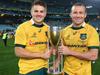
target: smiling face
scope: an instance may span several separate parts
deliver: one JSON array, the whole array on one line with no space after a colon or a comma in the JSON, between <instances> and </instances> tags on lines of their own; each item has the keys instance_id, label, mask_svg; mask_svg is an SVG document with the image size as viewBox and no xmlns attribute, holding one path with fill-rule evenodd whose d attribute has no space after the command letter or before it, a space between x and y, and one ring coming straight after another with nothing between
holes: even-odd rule
<instances>
[{"instance_id":1,"label":"smiling face","mask_svg":"<svg viewBox=\"0 0 100 75\"><path fill-rule=\"evenodd\" d=\"M75 24L77 26L81 25L85 20L86 16L86 8L83 6L73 6L71 11L70 15L72 19L74 25Z\"/></svg>"},{"instance_id":2,"label":"smiling face","mask_svg":"<svg viewBox=\"0 0 100 75\"><path fill-rule=\"evenodd\" d=\"M34 22L38 24L43 22L43 21L46 16L46 14L47 12L45 7L38 5L34 5L31 10L32 20L33 18Z\"/></svg>"}]
</instances>

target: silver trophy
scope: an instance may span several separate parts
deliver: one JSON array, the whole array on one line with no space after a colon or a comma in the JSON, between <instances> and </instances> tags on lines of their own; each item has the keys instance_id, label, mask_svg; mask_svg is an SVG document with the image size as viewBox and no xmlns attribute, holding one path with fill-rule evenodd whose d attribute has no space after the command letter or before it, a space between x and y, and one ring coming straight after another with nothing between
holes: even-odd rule
<instances>
[{"instance_id":1,"label":"silver trophy","mask_svg":"<svg viewBox=\"0 0 100 75\"><path fill-rule=\"evenodd\" d=\"M59 46L61 42L60 33L61 27L55 26L51 26L49 29L49 36L50 46L54 48L56 51L54 51L54 52L48 61L49 62L48 67L49 65L48 72L49 74L60 75L62 73L63 67L63 55L60 55L58 52L58 46ZM58 66L57 68L56 63L57 60L60 60L61 61ZM51 69L51 67L52 67L52 68Z\"/></svg>"}]
</instances>

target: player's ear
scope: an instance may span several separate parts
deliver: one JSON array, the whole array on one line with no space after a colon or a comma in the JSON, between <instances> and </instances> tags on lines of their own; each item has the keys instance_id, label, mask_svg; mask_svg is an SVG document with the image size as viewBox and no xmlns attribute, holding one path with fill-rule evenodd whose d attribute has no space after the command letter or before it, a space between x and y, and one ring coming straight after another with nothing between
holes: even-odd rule
<instances>
[{"instance_id":1,"label":"player's ear","mask_svg":"<svg viewBox=\"0 0 100 75\"><path fill-rule=\"evenodd\" d=\"M34 11L33 6L30 11L31 16L33 16Z\"/></svg>"},{"instance_id":2,"label":"player's ear","mask_svg":"<svg viewBox=\"0 0 100 75\"><path fill-rule=\"evenodd\" d=\"M32 8L30 11L32 17Z\"/></svg>"},{"instance_id":3,"label":"player's ear","mask_svg":"<svg viewBox=\"0 0 100 75\"><path fill-rule=\"evenodd\" d=\"M85 15L85 19L87 15L87 14L86 12Z\"/></svg>"},{"instance_id":4,"label":"player's ear","mask_svg":"<svg viewBox=\"0 0 100 75\"><path fill-rule=\"evenodd\" d=\"M45 18L47 14L47 9L45 7L44 14Z\"/></svg>"},{"instance_id":5,"label":"player's ear","mask_svg":"<svg viewBox=\"0 0 100 75\"><path fill-rule=\"evenodd\" d=\"M72 19L72 13L71 13L69 15Z\"/></svg>"},{"instance_id":6,"label":"player's ear","mask_svg":"<svg viewBox=\"0 0 100 75\"><path fill-rule=\"evenodd\" d=\"M46 11L44 16L46 17L47 13Z\"/></svg>"}]
</instances>

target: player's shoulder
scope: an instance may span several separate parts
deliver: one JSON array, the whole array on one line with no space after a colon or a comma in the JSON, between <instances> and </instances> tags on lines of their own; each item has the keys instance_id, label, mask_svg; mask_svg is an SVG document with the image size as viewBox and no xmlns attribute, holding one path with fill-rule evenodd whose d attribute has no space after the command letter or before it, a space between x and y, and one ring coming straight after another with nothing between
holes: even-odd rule
<instances>
[{"instance_id":1,"label":"player's shoulder","mask_svg":"<svg viewBox=\"0 0 100 75\"><path fill-rule=\"evenodd\" d=\"M49 30L50 27L47 23L43 22L43 26L44 24L43 29L43 30L47 30L45 31Z\"/></svg>"},{"instance_id":2,"label":"player's shoulder","mask_svg":"<svg viewBox=\"0 0 100 75\"><path fill-rule=\"evenodd\" d=\"M88 30L96 30L95 27L94 27L90 24L86 23L85 29L86 28Z\"/></svg>"},{"instance_id":3,"label":"player's shoulder","mask_svg":"<svg viewBox=\"0 0 100 75\"><path fill-rule=\"evenodd\" d=\"M68 25L61 30L64 31L70 29L72 25Z\"/></svg>"},{"instance_id":4,"label":"player's shoulder","mask_svg":"<svg viewBox=\"0 0 100 75\"><path fill-rule=\"evenodd\" d=\"M61 29L60 31L62 34L65 33L65 32L70 30L71 29L71 25L67 25L67 26Z\"/></svg>"},{"instance_id":5,"label":"player's shoulder","mask_svg":"<svg viewBox=\"0 0 100 75\"><path fill-rule=\"evenodd\" d=\"M33 24L29 21L26 21L22 23L18 26L21 27L25 27Z\"/></svg>"},{"instance_id":6,"label":"player's shoulder","mask_svg":"<svg viewBox=\"0 0 100 75\"><path fill-rule=\"evenodd\" d=\"M43 22L43 24L45 27L49 27L49 25L47 23Z\"/></svg>"},{"instance_id":7,"label":"player's shoulder","mask_svg":"<svg viewBox=\"0 0 100 75\"><path fill-rule=\"evenodd\" d=\"M27 28L30 24L31 26L31 22L30 21L26 21L22 23L18 26L18 28L16 29Z\"/></svg>"}]
</instances>

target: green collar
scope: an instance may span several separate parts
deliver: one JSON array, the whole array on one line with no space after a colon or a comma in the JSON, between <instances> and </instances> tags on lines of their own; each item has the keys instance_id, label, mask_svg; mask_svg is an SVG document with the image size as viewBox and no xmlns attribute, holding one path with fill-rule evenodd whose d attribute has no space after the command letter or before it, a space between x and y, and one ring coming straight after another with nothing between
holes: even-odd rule
<instances>
[{"instance_id":1,"label":"green collar","mask_svg":"<svg viewBox=\"0 0 100 75\"><path fill-rule=\"evenodd\" d=\"M77 27L72 26L71 28L75 30L78 30L84 28L83 26Z\"/></svg>"},{"instance_id":2,"label":"green collar","mask_svg":"<svg viewBox=\"0 0 100 75\"><path fill-rule=\"evenodd\" d=\"M40 24L32 24L32 26L39 27L39 28L45 26L43 24L39 25Z\"/></svg>"}]
</instances>

